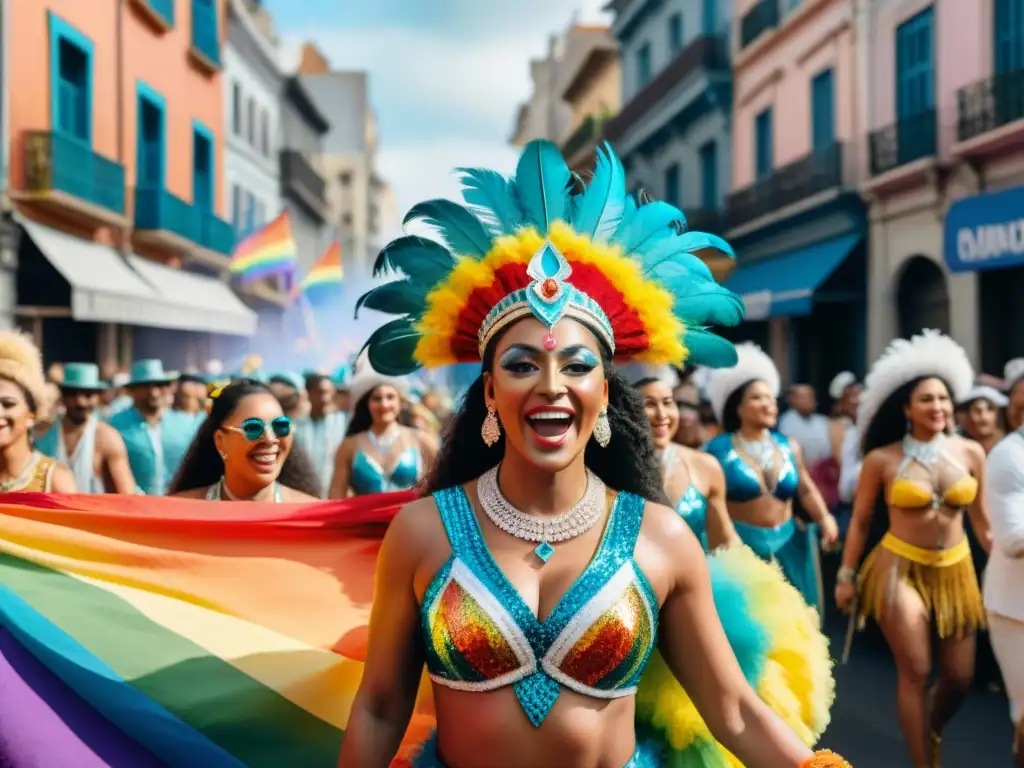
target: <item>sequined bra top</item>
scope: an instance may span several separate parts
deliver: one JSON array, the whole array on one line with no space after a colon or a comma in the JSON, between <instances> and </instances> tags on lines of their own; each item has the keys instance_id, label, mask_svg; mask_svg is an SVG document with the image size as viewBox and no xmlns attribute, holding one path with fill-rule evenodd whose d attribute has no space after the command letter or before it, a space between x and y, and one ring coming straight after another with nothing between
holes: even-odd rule
<instances>
[{"instance_id":1,"label":"sequined bra top","mask_svg":"<svg viewBox=\"0 0 1024 768\"><path fill-rule=\"evenodd\" d=\"M702 537L706 531L706 512L709 501L691 481L675 504L675 510L688 524L698 537ZM693 472L685 458L677 453L675 445L669 445L664 451L661 458L663 486L667 489L677 461L681 462L687 471L688 477L692 479Z\"/></svg>"},{"instance_id":2,"label":"sequined bra top","mask_svg":"<svg viewBox=\"0 0 1024 768\"><path fill-rule=\"evenodd\" d=\"M741 502L753 501L766 493L760 472L752 466L739 454L734 445L732 433L725 433L717 436L707 443L704 450L716 458L722 467L726 483L726 496L728 501ZM774 486L766 490L781 501L787 501L794 497L799 487L799 477L791 447L787 438L780 433L770 432L770 439L778 449L775 453L774 460L776 464L770 471L775 479Z\"/></svg>"},{"instance_id":3,"label":"sequined bra top","mask_svg":"<svg viewBox=\"0 0 1024 768\"><path fill-rule=\"evenodd\" d=\"M378 461L362 450L356 450L352 463L350 485L357 495L363 495L410 489L420 480L422 462L419 450L411 445L400 454L390 473L386 472Z\"/></svg>"},{"instance_id":4,"label":"sequined bra top","mask_svg":"<svg viewBox=\"0 0 1024 768\"><path fill-rule=\"evenodd\" d=\"M889 502L892 507L907 509L939 508L943 506L955 509L969 507L977 496L979 484L976 478L944 450L945 435L938 435L929 444L906 437L903 442L904 457L898 467L889 490ZM914 462L924 467L932 478L931 484L918 481L906 476L906 472ZM940 490L938 479L939 470L942 463L959 476Z\"/></svg>"},{"instance_id":5,"label":"sequined bra top","mask_svg":"<svg viewBox=\"0 0 1024 768\"><path fill-rule=\"evenodd\" d=\"M656 643L658 605L654 590L632 557L646 504L642 498L622 491L616 497L600 545L590 563L544 620L539 620L491 556L466 493L459 486L433 494L450 541L452 554L428 586L420 611L428 674L439 685L466 691L489 691L511 684L524 711L534 727L541 724L554 705L563 686L592 697L608 699L632 695Z\"/></svg>"}]
</instances>

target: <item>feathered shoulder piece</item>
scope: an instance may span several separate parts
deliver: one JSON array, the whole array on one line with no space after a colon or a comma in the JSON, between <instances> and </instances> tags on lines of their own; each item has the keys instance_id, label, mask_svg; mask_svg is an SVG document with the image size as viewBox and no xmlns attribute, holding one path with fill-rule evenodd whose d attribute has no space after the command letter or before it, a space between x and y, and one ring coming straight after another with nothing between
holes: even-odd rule
<instances>
[{"instance_id":1,"label":"feathered shoulder piece","mask_svg":"<svg viewBox=\"0 0 1024 768\"><path fill-rule=\"evenodd\" d=\"M766 383L774 396L778 397L781 387L780 375L772 359L758 346L752 343L746 342L736 346L737 362L732 368L713 371L709 375L705 390L719 425L723 420L723 414L726 402L737 389L751 381L758 380Z\"/></svg>"},{"instance_id":2,"label":"feathered shoulder piece","mask_svg":"<svg viewBox=\"0 0 1024 768\"><path fill-rule=\"evenodd\" d=\"M398 316L378 329L365 344L373 368L384 375L404 375L418 368L479 361L490 340L508 324L531 315L550 329L564 316L584 322L619 360L634 359L656 364L682 365L687 360L714 367L729 366L736 360L731 343L709 332L709 326L733 326L743 319L743 305L739 297L717 284L703 259L734 253L722 238L688 230L683 212L659 201L641 205L627 192L624 168L607 143L598 152L594 176L584 191L574 195L575 180L554 143L535 140L524 149L513 180L489 170L461 169L466 206L440 198L415 205L404 221L420 220L437 230L443 242L411 235L398 238L381 251L373 273L396 272L399 278L370 290L357 301L356 312L365 307Z\"/></svg>"},{"instance_id":3,"label":"feathered shoulder piece","mask_svg":"<svg viewBox=\"0 0 1024 768\"><path fill-rule=\"evenodd\" d=\"M954 403L959 402L969 393L974 381L974 371L964 349L952 339L936 330L927 329L909 339L897 339L891 342L871 368L865 379L858 409L857 423L862 441L874 417L885 401L900 387L920 377L936 377L941 379L951 388L950 395Z\"/></svg>"}]
</instances>

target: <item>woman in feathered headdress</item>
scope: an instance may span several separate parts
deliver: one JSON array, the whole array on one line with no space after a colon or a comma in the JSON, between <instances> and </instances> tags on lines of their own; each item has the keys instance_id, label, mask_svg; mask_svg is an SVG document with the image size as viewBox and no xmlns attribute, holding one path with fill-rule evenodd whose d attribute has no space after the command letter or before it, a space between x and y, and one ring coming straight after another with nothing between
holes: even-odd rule
<instances>
[{"instance_id":1,"label":"woman in feathered headdress","mask_svg":"<svg viewBox=\"0 0 1024 768\"><path fill-rule=\"evenodd\" d=\"M984 625L985 613L963 521L965 510L986 552L991 548L991 534L981 486L985 456L982 447L953 433L953 404L969 393L975 375L963 349L947 336L928 330L909 340L894 340L866 376L857 419L864 457L851 522L837 579L836 600L840 607L877 620L893 652L898 672L897 704L907 746L914 764L938 766L942 730L959 706L973 678L976 631ZM879 495L883 493L889 515L888 531L857 571ZM930 697L926 696L933 632L939 636L939 682ZM854 605L859 580L859 607Z\"/></svg>"},{"instance_id":2,"label":"woman in feathered headdress","mask_svg":"<svg viewBox=\"0 0 1024 768\"><path fill-rule=\"evenodd\" d=\"M18 331L2 331L0 335L0 493L19 492L44 492L75 493L77 489L73 473L63 465L35 450L32 444L32 434L36 419L47 397L46 386L40 352L28 336Z\"/></svg>"},{"instance_id":3,"label":"woman in feathered headdress","mask_svg":"<svg viewBox=\"0 0 1024 768\"><path fill-rule=\"evenodd\" d=\"M780 377L772 360L756 345L747 343L737 346L738 362L732 368L714 371L708 383L708 392L715 414L723 432L708 443L704 449L718 460L724 470L729 513L739 537L762 558L778 562L787 578L803 595L808 604L821 612L823 599L818 554L818 535L825 546L833 545L838 537L838 527L805 465L800 448L777 430ZM816 525L805 525L793 515L792 503L797 497Z\"/></svg>"},{"instance_id":4,"label":"woman in feathered headdress","mask_svg":"<svg viewBox=\"0 0 1024 768\"><path fill-rule=\"evenodd\" d=\"M731 253L722 239L687 230L682 212L663 203L639 204L626 193L624 169L609 147L600 150L591 184L581 194L555 145L537 141L525 147L513 181L491 171L463 170L468 208L442 199L419 204L408 214L436 227L448 245L408 235L384 248L375 269L400 271L402 277L372 290L359 304L399 316L376 331L367 343L368 362L383 375L405 375L420 367L476 361L483 367L449 429L427 487L433 494L400 511L382 544L366 666L342 746L342 765L386 765L407 726L424 661L432 679L438 732L415 762L419 766L656 766L662 745L675 752L673 766L729 765L723 746L747 765L844 765L840 758L808 749L823 728L832 687L825 642L798 608L786 618L786 651L774 657L779 638L767 625L756 589L772 577L770 568L734 549L708 561L686 523L667 505L640 401L611 360L634 359L679 365L689 357L713 366L735 363L733 347L706 327L735 324L743 316L740 299L716 283L697 253ZM684 682L702 709L703 720L676 680ZM775 715L756 693L781 704ZM772 685L788 687L785 695L773 696ZM638 742L633 710L645 736Z\"/></svg>"}]
</instances>

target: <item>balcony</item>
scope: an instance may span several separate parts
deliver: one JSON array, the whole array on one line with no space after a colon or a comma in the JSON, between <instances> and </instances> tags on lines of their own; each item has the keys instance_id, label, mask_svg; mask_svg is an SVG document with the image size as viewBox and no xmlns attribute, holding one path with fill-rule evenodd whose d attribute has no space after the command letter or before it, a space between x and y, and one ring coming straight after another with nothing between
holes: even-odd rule
<instances>
[{"instance_id":1,"label":"balcony","mask_svg":"<svg viewBox=\"0 0 1024 768\"><path fill-rule=\"evenodd\" d=\"M981 157L1001 151L1011 145L1019 146L1024 136L1024 69L997 74L960 89L958 94L957 135L958 143L953 152L964 157Z\"/></svg>"},{"instance_id":2,"label":"balcony","mask_svg":"<svg viewBox=\"0 0 1024 768\"><path fill-rule=\"evenodd\" d=\"M81 140L46 131L30 131L25 134L24 160L25 170L25 191L12 193L13 198L35 203L59 215L72 217L84 224L122 226L127 223L125 212L125 172L123 166L96 153Z\"/></svg>"},{"instance_id":3,"label":"balcony","mask_svg":"<svg viewBox=\"0 0 1024 768\"><path fill-rule=\"evenodd\" d=\"M722 36L706 35L697 38L677 55L675 59L629 101L616 117L608 121L605 126L605 136L612 141L620 139L650 111L669 96L678 85L697 72L718 73L728 76L730 69L727 42Z\"/></svg>"},{"instance_id":4,"label":"balcony","mask_svg":"<svg viewBox=\"0 0 1024 768\"><path fill-rule=\"evenodd\" d=\"M130 4L135 8L143 20L159 32L165 32L173 28L175 19L174 8L174 0L131 0Z\"/></svg>"},{"instance_id":5,"label":"balcony","mask_svg":"<svg viewBox=\"0 0 1024 768\"><path fill-rule=\"evenodd\" d=\"M219 70L221 66L219 31L217 12L217 4L212 0L191 0L192 22L190 56L195 63L202 69L211 74Z\"/></svg>"},{"instance_id":6,"label":"balcony","mask_svg":"<svg viewBox=\"0 0 1024 768\"><path fill-rule=\"evenodd\" d=\"M280 154L282 194L289 196L302 206L322 223L326 221L328 209L325 195L326 183L303 153L293 150L284 150Z\"/></svg>"},{"instance_id":7,"label":"balcony","mask_svg":"<svg viewBox=\"0 0 1024 768\"><path fill-rule=\"evenodd\" d=\"M906 118L869 134L870 172L872 176L878 176L923 159L935 156L937 148L937 114L934 109Z\"/></svg>"},{"instance_id":8,"label":"balcony","mask_svg":"<svg viewBox=\"0 0 1024 768\"><path fill-rule=\"evenodd\" d=\"M184 201L163 189L141 188L135 192L135 238L139 243L162 250L172 251L216 269L224 269L234 243L234 235L231 225L211 213Z\"/></svg>"},{"instance_id":9,"label":"balcony","mask_svg":"<svg viewBox=\"0 0 1024 768\"><path fill-rule=\"evenodd\" d=\"M728 230L732 230L827 191L840 188L843 184L843 145L838 142L817 151L813 151L797 161L773 170L770 176L728 196L726 206L725 225Z\"/></svg>"},{"instance_id":10,"label":"balcony","mask_svg":"<svg viewBox=\"0 0 1024 768\"><path fill-rule=\"evenodd\" d=\"M590 114L562 144L562 153L570 166L577 170L576 166L592 166L593 160L592 154L595 148L604 138L604 128L607 118ZM585 155L582 157L576 157L581 154Z\"/></svg>"},{"instance_id":11,"label":"balcony","mask_svg":"<svg viewBox=\"0 0 1024 768\"><path fill-rule=\"evenodd\" d=\"M740 25L740 50L744 49L760 36L763 32L777 27L780 21L779 8L779 0L760 0L742 19Z\"/></svg>"}]
</instances>

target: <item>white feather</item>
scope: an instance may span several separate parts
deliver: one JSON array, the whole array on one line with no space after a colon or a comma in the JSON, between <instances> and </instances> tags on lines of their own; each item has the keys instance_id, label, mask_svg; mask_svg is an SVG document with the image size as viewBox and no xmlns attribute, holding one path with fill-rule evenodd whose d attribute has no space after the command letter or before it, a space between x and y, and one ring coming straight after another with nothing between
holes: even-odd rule
<instances>
[{"instance_id":1,"label":"white feather","mask_svg":"<svg viewBox=\"0 0 1024 768\"><path fill-rule=\"evenodd\" d=\"M835 376L831 382L828 390L830 397L834 400L839 400L842 396L847 387L856 382L856 375L849 371L843 371Z\"/></svg>"},{"instance_id":2,"label":"white feather","mask_svg":"<svg viewBox=\"0 0 1024 768\"><path fill-rule=\"evenodd\" d=\"M658 365L636 362L629 362L618 367L632 387L638 382L649 379L657 379L667 384L673 389L679 385L679 374L671 365Z\"/></svg>"},{"instance_id":3,"label":"white feather","mask_svg":"<svg viewBox=\"0 0 1024 768\"><path fill-rule=\"evenodd\" d=\"M862 441L872 420L888 397L905 384L920 377L933 376L944 380L951 389L950 395L954 402L960 402L972 388L974 380L973 368L963 348L952 339L936 330L927 329L909 339L897 339L891 342L871 368L866 378L858 409L857 424Z\"/></svg>"},{"instance_id":4,"label":"white feather","mask_svg":"<svg viewBox=\"0 0 1024 768\"><path fill-rule=\"evenodd\" d=\"M1009 387L1019 379L1024 376L1024 358L1015 358L1008 361L1004 367L1004 381L1006 386Z\"/></svg>"},{"instance_id":5,"label":"white feather","mask_svg":"<svg viewBox=\"0 0 1024 768\"><path fill-rule=\"evenodd\" d=\"M725 403L736 390L748 382L759 380L766 383L775 397L779 395L781 388L779 372L770 357L757 345L748 342L735 345L738 359L736 366L729 368L711 370L705 390L716 418L722 424Z\"/></svg>"},{"instance_id":6,"label":"white feather","mask_svg":"<svg viewBox=\"0 0 1024 768\"><path fill-rule=\"evenodd\" d=\"M390 377L379 373L373 369L365 354L359 357L354 366L356 371L349 385L350 400L353 406L357 403L368 393L377 387L383 385L393 386L403 398L407 396L407 383L405 377Z\"/></svg>"}]
</instances>

